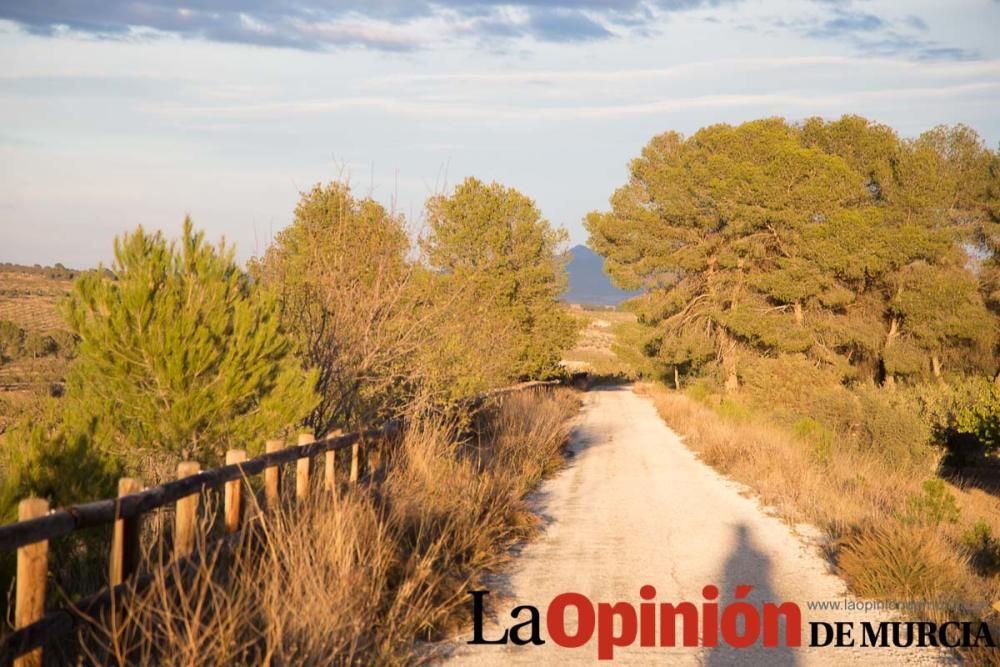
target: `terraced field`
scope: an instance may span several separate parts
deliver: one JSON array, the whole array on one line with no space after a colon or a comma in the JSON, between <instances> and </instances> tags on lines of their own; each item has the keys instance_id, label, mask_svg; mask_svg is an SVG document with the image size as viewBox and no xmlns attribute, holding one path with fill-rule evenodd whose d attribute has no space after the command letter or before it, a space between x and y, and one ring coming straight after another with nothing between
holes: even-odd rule
<instances>
[{"instance_id":1,"label":"terraced field","mask_svg":"<svg viewBox=\"0 0 1000 667\"><path fill-rule=\"evenodd\" d=\"M0 271L0 319L13 322L26 330L42 332L65 329L65 325L58 311L58 301L69 293L72 284L71 280L54 279L41 275L17 272Z\"/></svg>"},{"instance_id":2,"label":"terraced field","mask_svg":"<svg viewBox=\"0 0 1000 667\"><path fill-rule=\"evenodd\" d=\"M51 270L5 265L0 267L0 322L10 322L27 333L47 335L66 330L66 326L59 312L58 304L70 291L73 282L64 269ZM12 354L0 347L0 443L4 432L26 413L39 410L44 404L44 399L58 390L63 379L68 361L65 354L53 353L35 356L23 351Z\"/></svg>"},{"instance_id":3,"label":"terraced field","mask_svg":"<svg viewBox=\"0 0 1000 667\"><path fill-rule=\"evenodd\" d=\"M563 363L570 371L583 371L601 376L629 378L633 370L617 356L612 346L616 339L615 329L623 324L636 321L633 313L611 310L587 310L573 305L573 313L585 321L575 347L565 353Z\"/></svg>"}]
</instances>

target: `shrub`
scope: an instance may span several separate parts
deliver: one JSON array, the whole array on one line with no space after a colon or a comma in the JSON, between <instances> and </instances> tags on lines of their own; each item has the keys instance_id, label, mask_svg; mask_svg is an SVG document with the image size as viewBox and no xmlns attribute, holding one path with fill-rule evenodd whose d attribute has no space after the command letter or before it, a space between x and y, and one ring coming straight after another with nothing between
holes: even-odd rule
<instances>
[{"instance_id":1,"label":"shrub","mask_svg":"<svg viewBox=\"0 0 1000 667\"><path fill-rule=\"evenodd\" d=\"M928 422L921 414L920 405L912 393L902 389L893 390L867 385L854 390L860 401L859 444L864 447L870 447L884 455L887 460L906 464L912 462L925 462L932 458L936 458L937 454L931 447L932 431Z\"/></svg>"},{"instance_id":2,"label":"shrub","mask_svg":"<svg viewBox=\"0 0 1000 667\"><path fill-rule=\"evenodd\" d=\"M114 494L117 466L94 447L92 433L66 431L38 421L24 420L6 434L0 467L4 472L4 478L0 487L0 524L16 520L17 504L23 498L32 495L49 499L53 506L61 506Z\"/></svg>"},{"instance_id":3,"label":"shrub","mask_svg":"<svg viewBox=\"0 0 1000 667\"><path fill-rule=\"evenodd\" d=\"M34 331L26 333L23 344L23 349L25 356L36 358L47 356L56 353L57 349L57 345L54 339L50 336Z\"/></svg>"},{"instance_id":4,"label":"shrub","mask_svg":"<svg viewBox=\"0 0 1000 667\"><path fill-rule=\"evenodd\" d=\"M751 416L751 410L741 402L731 397L723 397L715 411L723 418L738 422L748 421Z\"/></svg>"},{"instance_id":5,"label":"shrub","mask_svg":"<svg viewBox=\"0 0 1000 667\"><path fill-rule=\"evenodd\" d=\"M815 419L807 417L797 420L793 426L793 431L798 438L814 445L814 453L817 460L824 463L829 463L832 458L833 440L834 434Z\"/></svg>"},{"instance_id":6,"label":"shrub","mask_svg":"<svg viewBox=\"0 0 1000 667\"><path fill-rule=\"evenodd\" d=\"M962 572L964 563L954 555L931 527L917 529L892 523L864 530L846 540L841 547L837 564L856 594L866 597L902 600L920 600L961 599L965 592L956 589L963 579Z\"/></svg>"},{"instance_id":7,"label":"shrub","mask_svg":"<svg viewBox=\"0 0 1000 667\"><path fill-rule=\"evenodd\" d=\"M983 520L979 520L964 532L961 539L963 546L969 551L972 561L984 576L993 576L1000 572L1000 541L994 536L990 525Z\"/></svg>"},{"instance_id":8,"label":"shrub","mask_svg":"<svg viewBox=\"0 0 1000 667\"><path fill-rule=\"evenodd\" d=\"M987 377L968 377L948 384L940 383L930 384L917 388L915 394L921 405L923 415L932 430L935 439L947 446L950 463L961 465L973 463L988 455L996 455L1000 445L1000 385Z\"/></svg>"},{"instance_id":9,"label":"shrub","mask_svg":"<svg viewBox=\"0 0 1000 667\"><path fill-rule=\"evenodd\" d=\"M303 372L293 353L293 344L280 327L277 302L263 293L236 266L232 249L223 244L213 248L185 219L181 241L169 244L160 233L148 234L141 228L115 241L114 279L95 271L78 278L65 310L69 325L80 339L79 353L67 376L67 419L77 426L94 422L97 442L108 451L155 477L156 461L194 458L207 465L217 463L228 446L258 446L264 438L298 422L315 406L314 374Z\"/></svg>"},{"instance_id":10,"label":"shrub","mask_svg":"<svg viewBox=\"0 0 1000 667\"><path fill-rule=\"evenodd\" d=\"M960 517L960 511L955 497L948 489L944 480L937 478L924 480L921 486L922 492L911 496L908 500L906 513L904 517L906 521L921 524L936 525L943 522L956 523Z\"/></svg>"},{"instance_id":11,"label":"shrub","mask_svg":"<svg viewBox=\"0 0 1000 667\"><path fill-rule=\"evenodd\" d=\"M960 403L956 406L955 423L958 432L974 435L990 453L996 453L1000 448L1000 384L981 377L967 380L964 384L965 390Z\"/></svg>"},{"instance_id":12,"label":"shrub","mask_svg":"<svg viewBox=\"0 0 1000 667\"><path fill-rule=\"evenodd\" d=\"M687 396L696 401L703 404L707 404L710 395L718 392L718 387L712 383L708 378L698 378L686 386L684 390Z\"/></svg>"},{"instance_id":13,"label":"shrub","mask_svg":"<svg viewBox=\"0 0 1000 667\"><path fill-rule=\"evenodd\" d=\"M60 427L55 417L55 405L49 404L46 414L38 419L23 419L5 434L3 447L0 453L0 524L16 521L18 502L30 495L48 499L52 508L115 495L118 467L94 447L92 431L71 432ZM67 589L73 589L74 579L81 579L81 572L92 572L95 561L91 558L93 548L103 555L103 534L87 531L53 542L53 562L60 562L63 576L56 579ZM0 592L7 593L14 575L15 552L0 553ZM0 617L5 617L6 595L0 593Z\"/></svg>"},{"instance_id":14,"label":"shrub","mask_svg":"<svg viewBox=\"0 0 1000 667\"><path fill-rule=\"evenodd\" d=\"M71 359L76 356L77 348L79 341L75 335L68 331L64 330L55 330L49 333L55 344L56 348L55 352L63 359Z\"/></svg>"},{"instance_id":15,"label":"shrub","mask_svg":"<svg viewBox=\"0 0 1000 667\"><path fill-rule=\"evenodd\" d=\"M773 358L751 358L747 360L742 371L746 390L752 403L790 425L803 416L809 416L832 430L848 432L860 420L861 412L857 398L840 382L840 378L834 370L817 366L803 355L790 355L786 354Z\"/></svg>"}]
</instances>

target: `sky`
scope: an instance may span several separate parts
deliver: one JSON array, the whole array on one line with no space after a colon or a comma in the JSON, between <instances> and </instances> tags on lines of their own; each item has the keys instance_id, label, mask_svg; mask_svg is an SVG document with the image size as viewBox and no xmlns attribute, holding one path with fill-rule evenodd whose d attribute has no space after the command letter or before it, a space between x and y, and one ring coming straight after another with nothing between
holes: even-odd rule
<instances>
[{"instance_id":1,"label":"sky","mask_svg":"<svg viewBox=\"0 0 1000 667\"><path fill-rule=\"evenodd\" d=\"M821 0L790 2L767 0L348 0L50 0L0 0L0 261L88 267L111 260L113 238L139 224L177 237L185 213L214 240L225 236L242 260L262 253L275 233L290 222L298 194L318 182L347 178L358 196L369 196L406 215L412 229L419 232L425 198L451 189L467 176L502 182L531 196L553 225L566 227L574 244L587 241L581 220L588 211L606 208L609 195L627 180L628 163L655 134L672 129L689 135L704 126L778 115L791 120L856 113L889 125L908 138L940 123L970 125L995 149L1000 136L1000 0Z\"/></svg>"}]
</instances>

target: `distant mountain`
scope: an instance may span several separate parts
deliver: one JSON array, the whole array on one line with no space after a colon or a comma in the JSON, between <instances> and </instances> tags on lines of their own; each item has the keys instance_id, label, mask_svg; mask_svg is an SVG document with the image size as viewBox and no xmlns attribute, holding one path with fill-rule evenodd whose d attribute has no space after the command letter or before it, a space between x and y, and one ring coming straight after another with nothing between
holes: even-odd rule
<instances>
[{"instance_id":1,"label":"distant mountain","mask_svg":"<svg viewBox=\"0 0 1000 667\"><path fill-rule=\"evenodd\" d=\"M624 291L613 286L608 276L603 272L603 258L585 246L577 245L570 250L570 260L567 266L569 277L568 289L560 298L570 303L586 305L616 305L625 300L638 295L641 291Z\"/></svg>"}]
</instances>

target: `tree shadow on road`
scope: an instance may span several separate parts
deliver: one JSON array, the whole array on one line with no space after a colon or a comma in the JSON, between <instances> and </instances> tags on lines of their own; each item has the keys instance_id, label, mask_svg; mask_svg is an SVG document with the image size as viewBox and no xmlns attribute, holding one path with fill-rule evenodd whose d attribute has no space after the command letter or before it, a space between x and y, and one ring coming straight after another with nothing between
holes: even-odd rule
<instances>
[{"instance_id":1,"label":"tree shadow on road","mask_svg":"<svg viewBox=\"0 0 1000 667\"><path fill-rule=\"evenodd\" d=\"M760 611L765 602L783 603L772 587L770 558L756 547L746 525L738 523L735 527L735 545L724 566L722 580L719 584L720 594L719 604L720 616L726 605L735 601L735 592L738 585L752 585L753 589L745 599ZM759 637L755 644L746 648L734 648L724 644L709 650L705 664L711 667L719 667L737 665L756 665L780 667L793 667L798 663L793 649L783 646L767 649ZM784 643L785 633L785 624L782 618L779 635L780 643Z\"/></svg>"}]
</instances>

